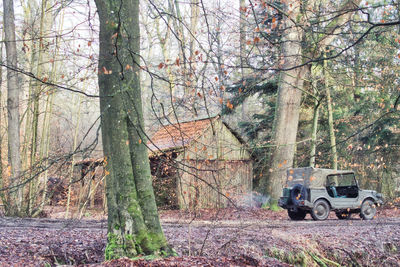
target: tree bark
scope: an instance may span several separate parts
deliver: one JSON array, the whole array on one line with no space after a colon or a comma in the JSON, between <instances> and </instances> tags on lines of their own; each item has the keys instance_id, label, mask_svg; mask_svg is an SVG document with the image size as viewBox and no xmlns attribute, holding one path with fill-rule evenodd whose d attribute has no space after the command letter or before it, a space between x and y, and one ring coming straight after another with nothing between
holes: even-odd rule
<instances>
[{"instance_id":1,"label":"tree bark","mask_svg":"<svg viewBox=\"0 0 400 267\"><path fill-rule=\"evenodd\" d=\"M311 140L310 149L310 157L309 166L311 167L315 167L316 155L317 134L318 127L319 113L320 100L317 97L317 91L314 85L313 86L313 90L315 98L314 101L313 117L312 128Z\"/></svg>"},{"instance_id":2,"label":"tree bark","mask_svg":"<svg viewBox=\"0 0 400 267\"><path fill-rule=\"evenodd\" d=\"M245 74L245 68L247 60L246 55L246 33L247 29L246 24L246 1L244 0L239 0L239 10L240 14L239 21L239 42L240 48L239 46L240 66L240 72L241 78L243 81ZM241 118L244 122L246 119L246 101L242 101L244 102L241 105ZM243 135L243 130L242 133Z\"/></svg>"},{"instance_id":3,"label":"tree bark","mask_svg":"<svg viewBox=\"0 0 400 267\"><path fill-rule=\"evenodd\" d=\"M134 257L140 254L157 254L161 252L168 254L172 253L167 243L161 228L153 191L147 149L145 145L146 139L143 132L143 118L140 85L140 61L139 54L140 50L139 11L139 0L126 1L96 0L100 21L99 85L100 89L100 101L102 134L107 173L108 233L108 242L105 253L106 259L125 257Z\"/></svg>"},{"instance_id":4,"label":"tree bark","mask_svg":"<svg viewBox=\"0 0 400 267\"><path fill-rule=\"evenodd\" d=\"M336 141L334 127L333 113L332 104L331 92L329 83L329 79L327 71L327 62L325 59L324 63L324 67L323 70L324 74L325 86L327 102L328 118L329 131L331 155L331 168L335 170L337 170L337 156Z\"/></svg>"},{"instance_id":5,"label":"tree bark","mask_svg":"<svg viewBox=\"0 0 400 267\"><path fill-rule=\"evenodd\" d=\"M13 216L20 215L22 211L23 193L23 187L21 173L20 144L19 104L19 93L20 87L18 77L18 73L12 69L17 67L17 55L15 33L15 25L13 1L11 0L3 0L5 38L7 62L7 91L8 131L8 153L9 163L11 167L11 174L9 206L10 210L6 211L8 215Z\"/></svg>"},{"instance_id":6,"label":"tree bark","mask_svg":"<svg viewBox=\"0 0 400 267\"><path fill-rule=\"evenodd\" d=\"M36 64L36 77L41 79L50 77L46 76L50 73L51 66L48 62L50 57L49 53L45 47L46 47L45 37L48 36L53 24L53 19L52 12L48 12L53 4L51 0L42 0L41 5L41 12L39 30L39 37L38 56L36 62L31 62L31 64ZM35 166L37 162L41 160L40 155L38 152L39 144L42 145L45 139L39 139L39 123L41 111L41 107L40 103L41 101L40 97L43 92L43 87L42 82L34 82L33 94L29 97L33 100L33 105L31 129L31 148L29 162L30 176L32 176L33 166ZM29 184L29 192L27 201L28 205L28 214L32 214L38 194L38 188L41 175L38 175L37 178L31 180ZM46 118L46 109L44 113ZM43 127L41 130L46 131Z\"/></svg>"},{"instance_id":7,"label":"tree bark","mask_svg":"<svg viewBox=\"0 0 400 267\"><path fill-rule=\"evenodd\" d=\"M298 126L300 104L303 86L303 79L306 69L305 67L298 67L302 62L302 49L301 44L304 32L303 29L296 24L301 17L300 8L301 1L293 1L292 6L287 8L291 15L285 21L285 31L283 39L282 50L282 55L284 59L283 67L291 70L281 71L278 93L273 139L275 147L272 155L269 180L267 192L273 201L276 201L280 196L286 175L286 169L292 166Z\"/></svg>"},{"instance_id":8,"label":"tree bark","mask_svg":"<svg viewBox=\"0 0 400 267\"><path fill-rule=\"evenodd\" d=\"M5 209L7 209L7 204L8 206L7 200L5 197L5 192L1 189L4 189L5 185L4 183L3 168L2 160L3 158L2 154L3 151L2 146L3 140L3 136L4 135L0 134L0 199L2 202L6 207ZM1 30L1 39L2 41L0 45L0 58L2 61L4 38L3 30ZM2 112L3 111L2 98L3 94L1 90L0 91L0 124L1 126ZM3 68L0 67L0 88L2 88L3 82Z\"/></svg>"}]
</instances>

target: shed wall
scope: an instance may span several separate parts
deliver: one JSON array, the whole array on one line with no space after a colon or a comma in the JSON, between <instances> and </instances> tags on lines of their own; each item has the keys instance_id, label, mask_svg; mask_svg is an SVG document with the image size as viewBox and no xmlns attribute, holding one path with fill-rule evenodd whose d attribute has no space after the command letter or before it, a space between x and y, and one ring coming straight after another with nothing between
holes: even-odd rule
<instances>
[{"instance_id":1,"label":"shed wall","mask_svg":"<svg viewBox=\"0 0 400 267\"><path fill-rule=\"evenodd\" d=\"M244 161L196 160L182 160L183 169L179 171L178 186L178 199L180 208L186 209L201 208L219 208L237 205L242 202L244 198L250 194L252 189L252 179L253 173L252 162L249 160Z\"/></svg>"}]
</instances>

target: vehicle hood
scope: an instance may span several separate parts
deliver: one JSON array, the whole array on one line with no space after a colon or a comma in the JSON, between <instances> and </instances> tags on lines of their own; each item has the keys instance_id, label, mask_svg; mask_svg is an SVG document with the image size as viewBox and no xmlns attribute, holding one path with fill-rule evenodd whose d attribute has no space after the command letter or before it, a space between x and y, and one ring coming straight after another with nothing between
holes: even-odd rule
<instances>
[{"instance_id":1,"label":"vehicle hood","mask_svg":"<svg viewBox=\"0 0 400 267\"><path fill-rule=\"evenodd\" d=\"M383 201L383 195L381 193L377 193L377 191L373 190L360 190L362 194L368 196L368 195L372 196L376 199L381 202Z\"/></svg>"},{"instance_id":2,"label":"vehicle hood","mask_svg":"<svg viewBox=\"0 0 400 267\"><path fill-rule=\"evenodd\" d=\"M361 189L363 190L359 190L365 193L369 193L375 195L377 194L377 191L373 190L365 190Z\"/></svg>"}]
</instances>

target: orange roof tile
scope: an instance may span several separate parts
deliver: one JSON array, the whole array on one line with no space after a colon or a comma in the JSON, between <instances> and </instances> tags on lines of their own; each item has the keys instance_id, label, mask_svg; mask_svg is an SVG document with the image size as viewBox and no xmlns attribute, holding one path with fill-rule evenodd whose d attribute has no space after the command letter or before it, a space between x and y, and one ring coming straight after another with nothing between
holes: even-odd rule
<instances>
[{"instance_id":1,"label":"orange roof tile","mask_svg":"<svg viewBox=\"0 0 400 267\"><path fill-rule=\"evenodd\" d=\"M214 120L215 116L214 118L208 118L200 120L193 121L173 124L164 126L156 132L148 143L148 147L151 152L156 152L159 150L167 150L171 149L184 147L190 143L193 140L197 138L210 126L210 122Z\"/></svg>"}]
</instances>

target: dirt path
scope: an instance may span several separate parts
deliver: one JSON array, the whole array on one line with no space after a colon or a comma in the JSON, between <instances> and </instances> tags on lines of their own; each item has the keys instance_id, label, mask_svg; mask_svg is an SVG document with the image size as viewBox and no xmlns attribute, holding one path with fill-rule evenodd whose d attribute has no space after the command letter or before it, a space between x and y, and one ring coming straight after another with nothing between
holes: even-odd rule
<instances>
[{"instance_id":1,"label":"dirt path","mask_svg":"<svg viewBox=\"0 0 400 267\"><path fill-rule=\"evenodd\" d=\"M53 219L47 219L25 218L8 218L0 217L0 229L4 227L13 228L24 228L51 229L55 230L72 229L102 229L107 227L107 220L75 220Z\"/></svg>"},{"instance_id":2,"label":"dirt path","mask_svg":"<svg viewBox=\"0 0 400 267\"><path fill-rule=\"evenodd\" d=\"M215 259L242 257L250 260L247 265L277 265L279 261L297 264L305 263L310 266L321 260L332 267L336 263L341 265L358 264L364 266L400 266L400 218L382 218L371 221L364 221L357 219L345 221L333 219L321 222L316 222L309 220L294 222L286 219L280 220L256 220L193 221L169 218L163 220L163 228L169 241L179 254L190 260L195 258L187 258L186 256L204 257ZM106 239L106 221L84 221L53 219L26 219L0 218L0 266L6 266L35 265L42 266L47 262L53 264L78 264L99 263L103 261L103 255ZM242 266L246 264L237 262L236 266ZM265 256L280 259L278 261ZM208 266L202 263L196 266ZM195 265L192 261L188 266Z\"/></svg>"},{"instance_id":3,"label":"dirt path","mask_svg":"<svg viewBox=\"0 0 400 267\"><path fill-rule=\"evenodd\" d=\"M253 227L282 228L302 228L306 227L310 229L317 228L320 230L326 227L353 227L358 228L363 226L368 227L373 227L378 228L384 226L400 227L400 218L379 218L374 220L368 221L358 219L344 220L329 219L325 221L321 221L305 220L301 221L279 220L224 220L212 221L208 220L166 219L161 220L165 228L184 227L200 227L223 228ZM107 225L107 220L82 220L48 219L26 218L14 218L0 217L0 228L38 228L58 230L63 230L67 229L71 230L75 229L96 230L106 229Z\"/></svg>"}]
</instances>

